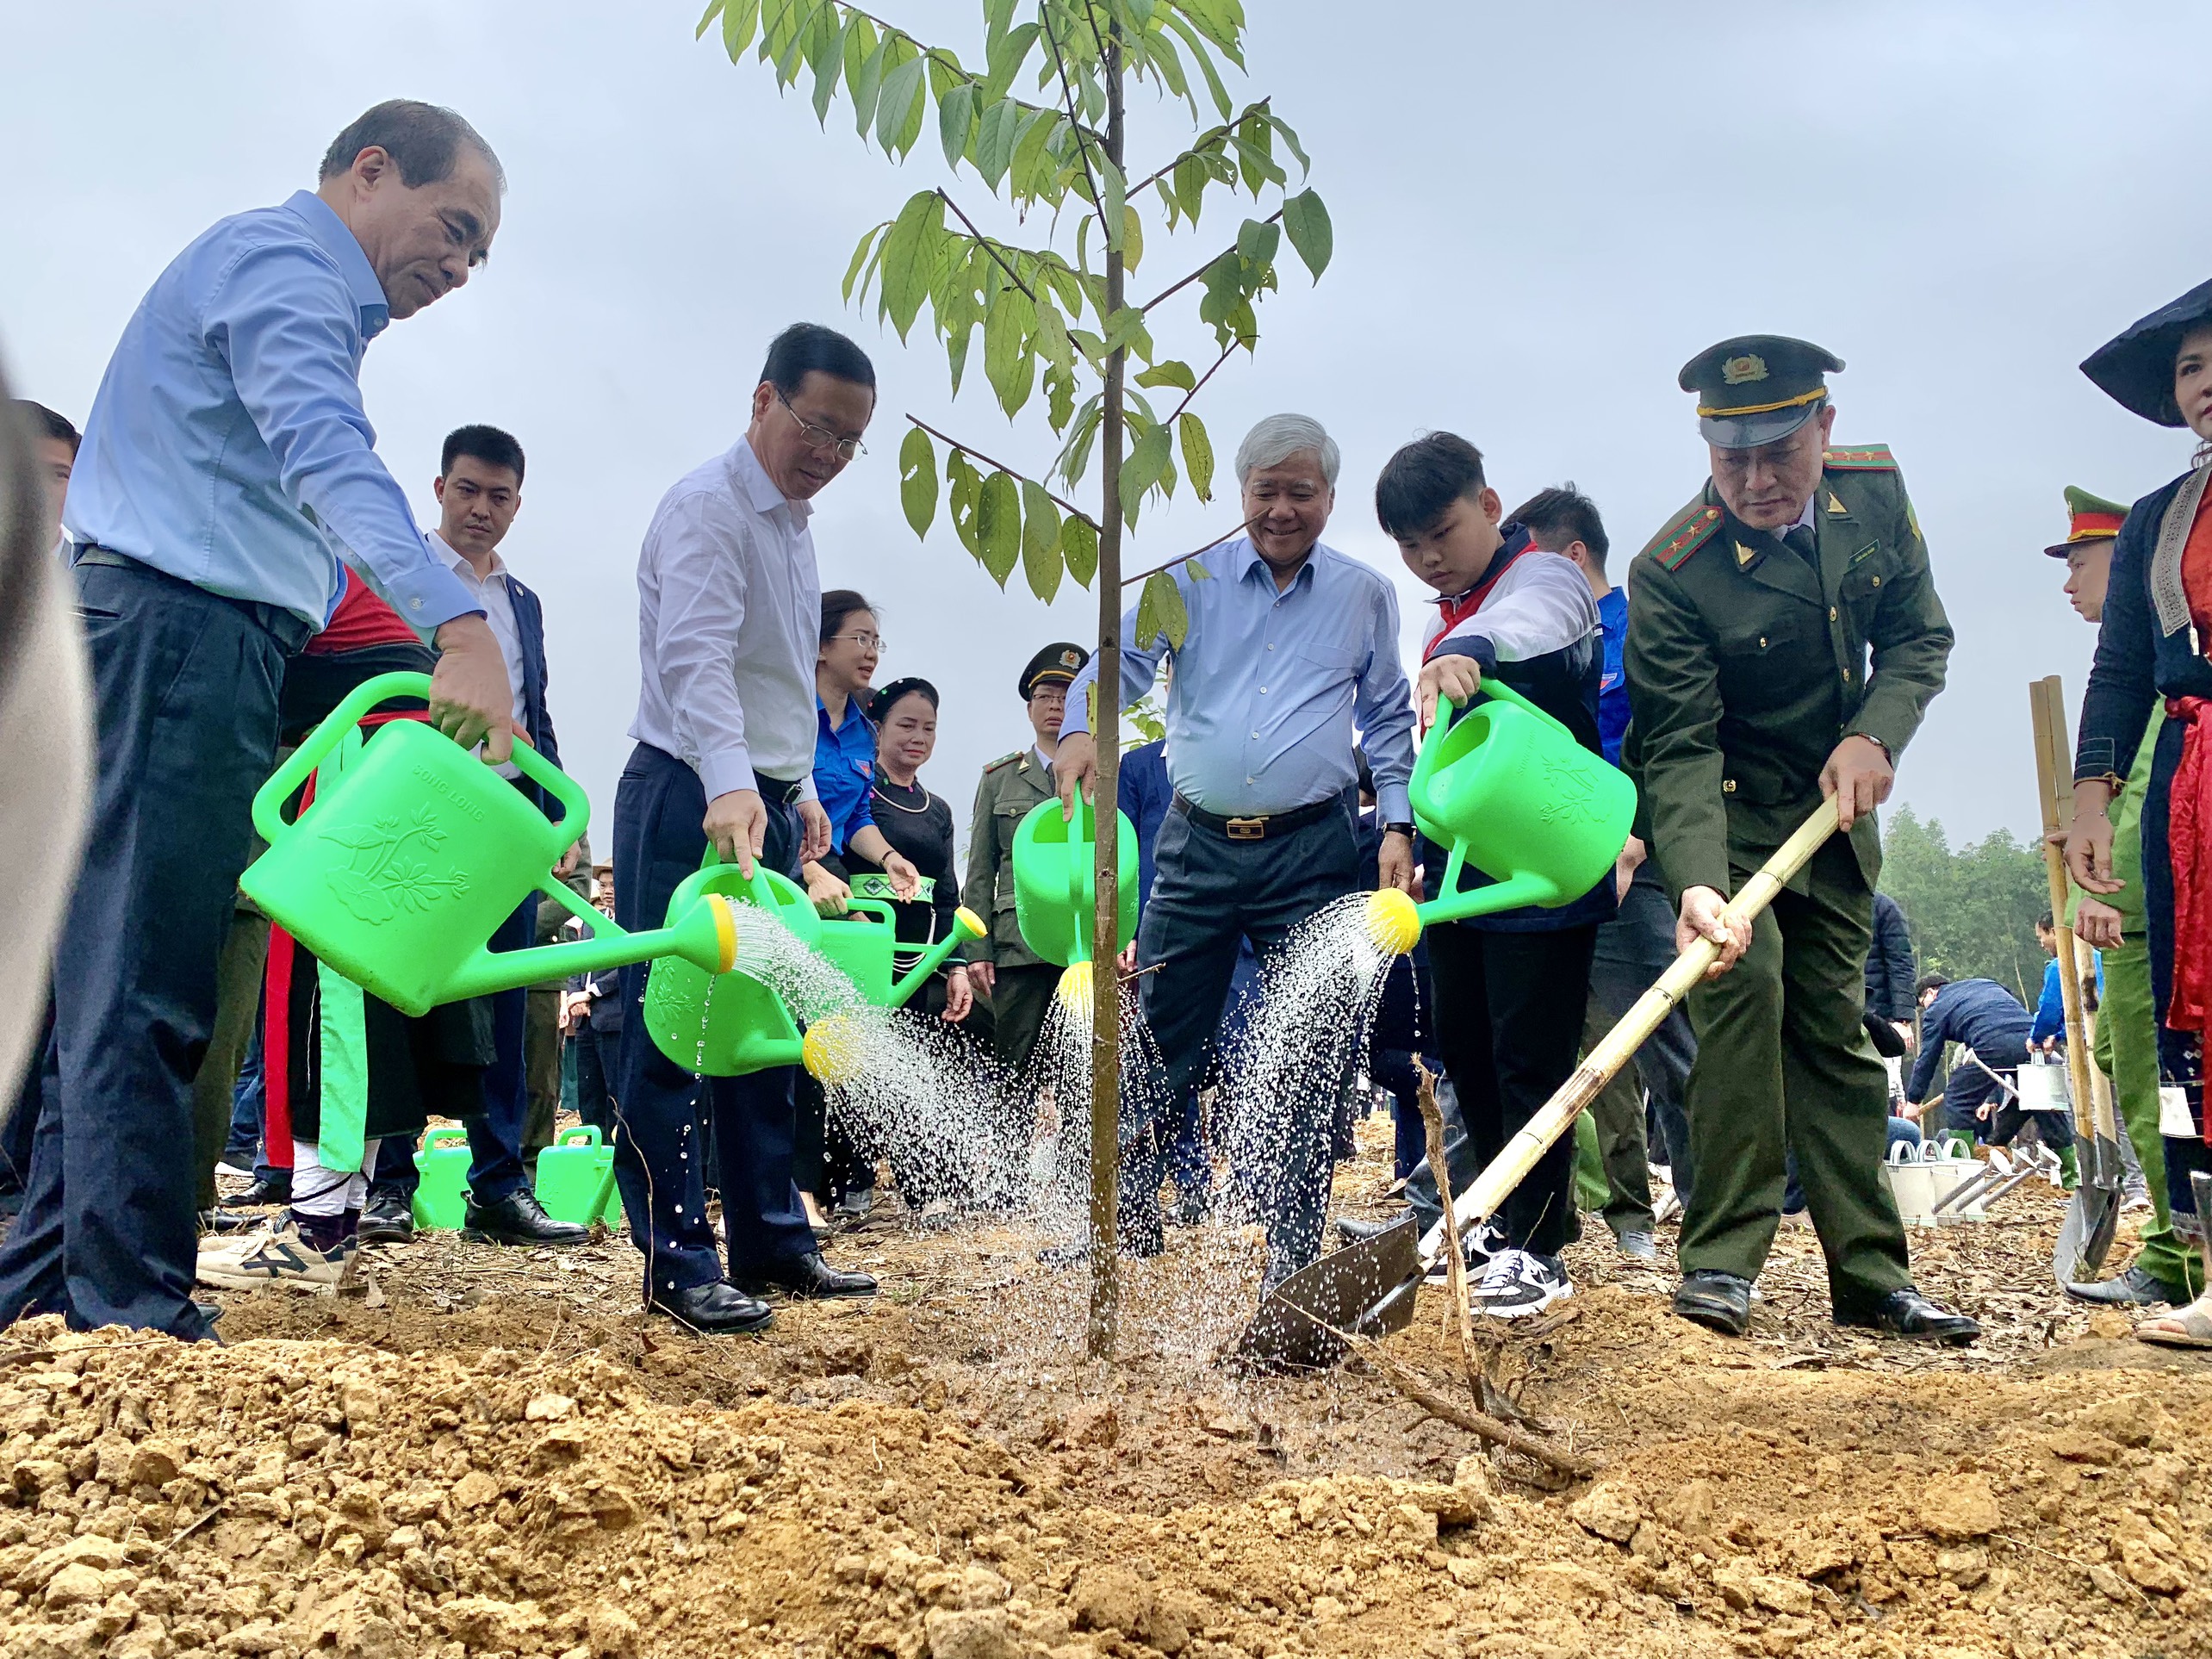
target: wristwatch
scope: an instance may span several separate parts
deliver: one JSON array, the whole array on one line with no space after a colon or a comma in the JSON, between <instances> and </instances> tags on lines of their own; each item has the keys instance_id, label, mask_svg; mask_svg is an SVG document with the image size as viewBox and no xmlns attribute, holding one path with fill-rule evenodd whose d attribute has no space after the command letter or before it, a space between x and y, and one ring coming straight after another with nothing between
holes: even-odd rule
<instances>
[{"instance_id":1,"label":"wristwatch","mask_svg":"<svg viewBox=\"0 0 2212 1659\"><path fill-rule=\"evenodd\" d=\"M1415 826L1410 823L1389 823L1382 825L1382 834L1398 833L1406 836L1410 840L1415 837Z\"/></svg>"}]
</instances>

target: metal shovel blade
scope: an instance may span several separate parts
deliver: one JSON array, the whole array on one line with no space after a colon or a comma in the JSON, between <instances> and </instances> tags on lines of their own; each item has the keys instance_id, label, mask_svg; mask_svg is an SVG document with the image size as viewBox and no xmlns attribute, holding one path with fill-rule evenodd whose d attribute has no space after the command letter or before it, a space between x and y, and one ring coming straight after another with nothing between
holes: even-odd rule
<instances>
[{"instance_id":1,"label":"metal shovel blade","mask_svg":"<svg viewBox=\"0 0 2212 1659\"><path fill-rule=\"evenodd\" d=\"M2097 1183L2085 1167L2054 1247L2053 1264L2054 1274L2061 1285L2085 1283L2102 1264L2113 1241L2120 1209L2120 1195L2116 1184L2108 1186ZM2099 1154L2085 1144L2085 1165Z\"/></svg>"},{"instance_id":2,"label":"metal shovel blade","mask_svg":"<svg viewBox=\"0 0 2212 1659\"><path fill-rule=\"evenodd\" d=\"M1416 1223L1408 1215L1374 1236L1341 1247L1284 1280L1267 1296L1238 1344L1237 1359L1263 1368L1324 1369L1343 1358L1345 1347L1336 1331L1378 1337L1403 1328L1411 1320L1420 1272Z\"/></svg>"}]
</instances>

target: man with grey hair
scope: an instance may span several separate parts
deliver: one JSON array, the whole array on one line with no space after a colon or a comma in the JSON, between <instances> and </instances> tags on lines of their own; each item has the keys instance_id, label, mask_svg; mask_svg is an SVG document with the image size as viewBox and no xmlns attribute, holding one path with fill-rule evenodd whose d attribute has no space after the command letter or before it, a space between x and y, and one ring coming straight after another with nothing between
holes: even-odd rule
<instances>
[{"instance_id":1,"label":"man with grey hair","mask_svg":"<svg viewBox=\"0 0 2212 1659\"><path fill-rule=\"evenodd\" d=\"M1174 658L1166 713L1168 766L1175 797L1155 842L1155 880L1136 940L1143 1010L1165 1063L1165 1122L1175 1123L1202 1074L1244 939L1268 962L1298 924L1360 885L1356 738L1364 743L1383 826L1379 869L1383 884L1410 892L1414 875L1407 782L1413 761L1413 710L1401 657L1395 592L1382 574L1320 543L1333 505L1339 451L1318 421L1287 413L1258 422L1237 451L1245 532L1173 572L1190 622L1181 646L1139 637L1134 606L1121 623L1123 706L1150 691L1164 655ZM1313 1098L1280 1102L1267 1122L1225 1125L1239 1172L1256 1190L1269 1237L1270 1286L1315 1258L1328 1183L1333 1107L1358 1034L1315 1022L1315 1052L1284 1073L1312 1079ZM1130 1102L1121 1130L1124 1248L1154 1254L1161 1249L1159 1121ZM1091 796L1097 757L1087 717L1095 657L1070 687L1053 774L1063 805L1072 813L1077 788Z\"/></svg>"},{"instance_id":2,"label":"man with grey hair","mask_svg":"<svg viewBox=\"0 0 2212 1659\"><path fill-rule=\"evenodd\" d=\"M456 114L425 103L392 100L349 125L323 157L317 189L217 222L169 263L127 325L94 401L65 502L63 526L96 699L93 835L54 953L59 972L40 1072L40 1113L22 1213L0 1252L0 1321L57 1312L79 1330L113 1323L201 1339L210 1333L191 1296L196 1270L193 1086L216 1019L218 968L250 845L252 797L273 767L285 662L327 624L342 589L339 544L396 612L439 648L428 698L430 721L488 762L506 762L512 745L511 685L483 606L427 548L403 491L375 453L358 376L370 339L467 282L498 230L501 175L485 142Z\"/></svg>"}]
</instances>

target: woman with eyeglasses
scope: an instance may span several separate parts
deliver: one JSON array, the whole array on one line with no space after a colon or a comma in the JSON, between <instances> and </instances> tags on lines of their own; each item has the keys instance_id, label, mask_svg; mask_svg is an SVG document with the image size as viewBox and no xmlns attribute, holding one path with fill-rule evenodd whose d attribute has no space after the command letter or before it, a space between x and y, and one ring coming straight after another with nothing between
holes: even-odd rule
<instances>
[{"instance_id":1,"label":"woman with eyeglasses","mask_svg":"<svg viewBox=\"0 0 2212 1659\"><path fill-rule=\"evenodd\" d=\"M823 593L817 668L817 728L813 779L818 799L830 823L830 847L822 858L804 863L801 872L808 895L823 916L843 916L851 893L845 859L854 857L886 875L895 898L913 899L921 891L916 867L888 842L872 817L871 791L876 767L876 731L864 708L883 645L874 613L863 595L852 589L833 589ZM871 1192L873 1166L830 1134L823 1094L810 1077L800 1078L798 1182L811 1225L819 1233L828 1229L818 1200L827 1191Z\"/></svg>"}]
</instances>

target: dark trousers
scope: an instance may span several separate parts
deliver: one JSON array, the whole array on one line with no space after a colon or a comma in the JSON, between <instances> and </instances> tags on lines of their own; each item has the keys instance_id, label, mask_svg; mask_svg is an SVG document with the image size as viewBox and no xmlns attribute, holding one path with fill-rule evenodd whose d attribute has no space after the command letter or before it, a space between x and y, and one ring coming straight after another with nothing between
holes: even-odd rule
<instances>
[{"instance_id":1,"label":"dark trousers","mask_svg":"<svg viewBox=\"0 0 2212 1659\"><path fill-rule=\"evenodd\" d=\"M88 564L76 569L97 708L97 758L91 835L55 953L55 1022L46 1050L40 1113L22 1214L0 1251L0 1325L28 1314L60 1311L77 1329L118 1324L199 1339L208 1333L191 1296L196 1268L193 1084L214 1028L220 962L251 840L250 801L274 762L278 690L287 654L305 642L306 624L270 607L231 601L140 566Z\"/></svg>"},{"instance_id":2,"label":"dark trousers","mask_svg":"<svg viewBox=\"0 0 2212 1659\"><path fill-rule=\"evenodd\" d=\"M1656 871L1649 861L1639 867L1614 916L1598 929L1590 974L1590 1010L1601 1013L1608 1030L1674 963L1675 910ZM1634 1070L1657 1125L1675 1195L1687 1207L1693 1188L1694 1160L1684 1100L1696 1053L1696 1041L1687 1011L1677 1006L1637 1052ZM1637 1141L1649 1147L1639 1122ZM1605 1124L1600 1123L1600 1142L1606 1140Z\"/></svg>"},{"instance_id":3,"label":"dark trousers","mask_svg":"<svg viewBox=\"0 0 2212 1659\"><path fill-rule=\"evenodd\" d=\"M634 1240L647 1258L648 1294L667 1294L724 1277L707 1217L699 1107L702 1097L711 1108L730 1276L743 1277L811 1252L817 1248L792 1178L795 1122L792 1067L775 1068L736 1078L701 1079L664 1056L648 1035L642 1010L648 968L643 963L622 970L625 1016L614 1091L618 1123L615 1168ZM631 931L660 926L675 887L699 869L706 845L701 825L707 802L693 768L653 746L637 746L618 786L613 836L618 923ZM796 879L799 829L794 811L771 797L762 863Z\"/></svg>"},{"instance_id":4,"label":"dark trousers","mask_svg":"<svg viewBox=\"0 0 2212 1659\"><path fill-rule=\"evenodd\" d=\"M239 908L219 960L217 1012L208 1047L196 1075L194 1087L196 1209L213 1209L217 1199L214 1169L221 1158L230 1130L241 1065L258 1024L270 923L261 913Z\"/></svg>"},{"instance_id":5,"label":"dark trousers","mask_svg":"<svg viewBox=\"0 0 2212 1659\"><path fill-rule=\"evenodd\" d=\"M603 1141L612 1139L614 1126L610 1083L618 1061L619 1032L601 1032L586 1025L570 1039L575 1056L576 1101L581 1122L600 1128Z\"/></svg>"},{"instance_id":6,"label":"dark trousers","mask_svg":"<svg viewBox=\"0 0 2212 1659\"><path fill-rule=\"evenodd\" d=\"M1427 941L1436 997L1435 1038L1453 1084L1476 1168L1485 1167L1572 1073L1576 1063L1596 923L1541 932L1507 932L1449 924L1429 931ZM1509 1196L1495 1218L1511 1246L1555 1256L1579 1234L1572 1189L1575 1148L1571 1135L1560 1136Z\"/></svg>"},{"instance_id":7,"label":"dark trousers","mask_svg":"<svg viewBox=\"0 0 2212 1659\"><path fill-rule=\"evenodd\" d=\"M1165 1072L1160 1099L1179 1104L1189 1097L1204 1072L1243 941L1249 940L1265 974L1268 957L1298 924L1359 885L1355 811L1348 794L1340 807L1289 833L1243 842L1198 826L1177 806L1166 813L1155 843L1155 883L1140 924L1137 943L1141 979L1142 1011L1159 1048ZM1311 1030L1314 1066L1329 1072L1294 1099L1262 1104L1280 1121L1229 1126L1250 1160L1263 1157L1270 1167L1241 1171L1255 1192L1269 1239L1268 1283L1272 1285L1317 1257L1331 1171L1333 1121L1360 1032ZM1122 1206L1133 1239L1157 1232L1163 1129L1130 1095L1120 1125Z\"/></svg>"},{"instance_id":8,"label":"dark trousers","mask_svg":"<svg viewBox=\"0 0 2212 1659\"><path fill-rule=\"evenodd\" d=\"M558 1025L562 989L532 986L526 992L525 1047L526 1108L519 1138L519 1158L534 1185L538 1154L554 1141L562 1103L564 1039Z\"/></svg>"},{"instance_id":9,"label":"dark trousers","mask_svg":"<svg viewBox=\"0 0 2212 1659\"><path fill-rule=\"evenodd\" d=\"M1887 1078L1861 1026L1864 961L1872 936L1872 897L1848 840L1834 838L1813 855L1802 892L1785 889L1755 922L1751 947L1727 974L1693 988L1687 1001L1699 1045L1687 1100L1699 1179L1685 1214L1677 1257L1685 1271L1715 1271L1755 1280L1764 1263L1779 1222L1792 1151L1826 1260L1831 1298L1839 1309L1857 1308L1911 1282L1904 1228L1880 1168L1887 1145ZM1738 867L1732 876L1738 887L1753 872Z\"/></svg>"}]
</instances>

